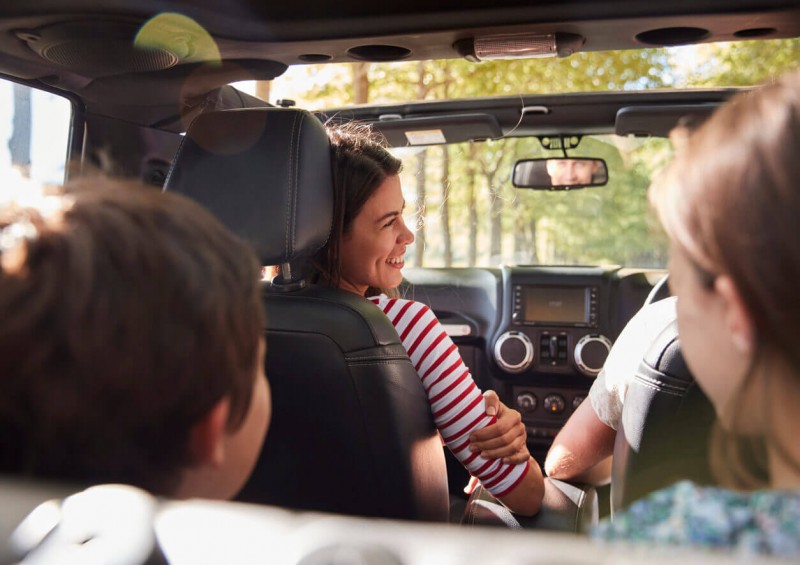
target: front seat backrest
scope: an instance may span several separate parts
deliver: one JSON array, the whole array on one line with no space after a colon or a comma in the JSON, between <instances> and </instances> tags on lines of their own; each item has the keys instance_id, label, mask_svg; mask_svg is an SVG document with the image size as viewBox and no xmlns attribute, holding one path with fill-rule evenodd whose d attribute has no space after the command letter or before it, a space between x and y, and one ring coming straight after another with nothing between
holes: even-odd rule
<instances>
[{"instance_id":1,"label":"front seat backrest","mask_svg":"<svg viewBox=\"0 0 800 565\"><path fill-rule=\"evenodd\" d=\"M655 339L644 357L624 399L621 422L616 438L612 462L612 511L621 510L637 499L677 481L686 479L702 484L710 483L711 479L708 463L708 438L714 418L713 408L703 392L697 385L681 354L676 321L672 320Z\"/></svg>"},{"instance_id":2,"label":"front seat backrest","mask_svg":"<svg viewBox=\"0 0 800 565\"><path fill-rule=\"evenodd\" d=\"M252 243L263 265L283 265L281 284L265 284L263 296L267 342L266 373L272 388L273 413L271 427L255 471L238 499L293 508L380 517L445 521L448 517L448 495L444 456L423 387L392 324L380 310L364 298L342 290L305 284L296 266L326 243L332 222L333 194L331 149L324 126L310 113L294 109L261 108L207 113L198 117L189 128L166 182L165 190L180 191L205 205L233 231Z\"/></svg>"}]
</instances>

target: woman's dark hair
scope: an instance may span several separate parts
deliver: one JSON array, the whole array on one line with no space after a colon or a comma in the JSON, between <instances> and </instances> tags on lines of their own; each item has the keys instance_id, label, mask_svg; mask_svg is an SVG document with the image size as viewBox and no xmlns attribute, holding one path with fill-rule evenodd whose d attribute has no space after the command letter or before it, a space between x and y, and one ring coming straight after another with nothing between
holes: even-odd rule
<instances>
[{"instance_id":1,"label":"woman's dark hair","mask_svg":"<svg viewBox=\"0 0 800 565\"><path fill-rule=\"evenodd\" d=\"M341 263L340 250L342 238L350 231L353 222L369 199L387 178L399 174L402 165L401 161L388 152L384 138L372 130L370 126L354 122L342 123L330 123L326 125L332 148L334 195L333 225L327 244L315 254L312 260L312 282L338 287L341 277ZM377 294L386 290L369 288L366 295Z\"/></svg>"}]
</instances>

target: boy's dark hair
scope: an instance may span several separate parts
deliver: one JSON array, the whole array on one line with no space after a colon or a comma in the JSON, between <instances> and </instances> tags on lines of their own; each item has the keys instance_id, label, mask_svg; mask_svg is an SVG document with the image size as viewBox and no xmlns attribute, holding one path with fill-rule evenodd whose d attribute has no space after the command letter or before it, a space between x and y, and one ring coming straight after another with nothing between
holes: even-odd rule
<instances>
[{"instance_id":1,"label":"boy's dark hair","mask_svg":"<svg viewBox=\"0 0 800 565\"><path fill-rule=\"evenodd\" d=\"M177 488L181 470L192 463L189 442L191 428L225 396L230 398L229 430L238 429L249 407L263 317L259 297L259 268L251 251L199 205L179 195L156 192L134 183L98 178L78 182L49 195L42 194L30 206L17 203L0 208L0 472L86 483L123 482L139 486L158 494L170 494Z\"/></svg>"}]
</instances>

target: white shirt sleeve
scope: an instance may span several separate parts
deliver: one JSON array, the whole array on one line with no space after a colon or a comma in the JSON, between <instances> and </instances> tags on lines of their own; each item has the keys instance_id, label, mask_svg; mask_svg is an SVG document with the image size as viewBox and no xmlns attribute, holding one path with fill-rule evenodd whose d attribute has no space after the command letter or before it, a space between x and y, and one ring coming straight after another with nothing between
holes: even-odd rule
<instances>
[{"instance_id":1,"label":"white shirt sleeve","mask_svg":"<svg viewBox=\"0 0 800 565\"><path fill-rule=\"evenodd\" d=\"M676 316L676 297L668 297L640 309L628 323L614 344L600 373L590 389L589 398L592 407L600 420L613 429L618 429L621 418L623 403L629 384L633 379L640 363L655 338Z\"/></svg>"}]
</instances>

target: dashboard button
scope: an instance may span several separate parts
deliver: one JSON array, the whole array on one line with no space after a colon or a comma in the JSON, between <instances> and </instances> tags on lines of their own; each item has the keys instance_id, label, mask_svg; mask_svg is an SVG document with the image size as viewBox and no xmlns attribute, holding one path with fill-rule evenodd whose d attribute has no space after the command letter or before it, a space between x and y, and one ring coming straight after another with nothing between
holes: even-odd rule
<instances>
[{"instance_id":1,"label":"dashboard button","mask_svg":"<svg viewBox=\"0 0 800 565\"><path fill-rule=\"evenodd\" d=\"M549 395L544 398L543 405L544 409L548 412L554 414L558 414L563 412L565 408L565 402L564 398L560 395L555 393Z\"/></svg>"}]
</instances>

